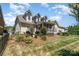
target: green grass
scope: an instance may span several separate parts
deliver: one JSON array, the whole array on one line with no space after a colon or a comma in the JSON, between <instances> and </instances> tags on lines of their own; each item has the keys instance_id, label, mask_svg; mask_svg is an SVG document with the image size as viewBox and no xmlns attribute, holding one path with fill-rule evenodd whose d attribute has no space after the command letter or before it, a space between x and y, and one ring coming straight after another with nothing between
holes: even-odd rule
<instances>
[{"instance_id":1,"label":"green grass","mask_svg":"<svg viewBox=\"0 0 79 59\"><path fill-rule=\"evenodd\" d=\"M45 50L49 51L46 53L49 53L51 56L51 52L53 55L58 55L56 54L57 52L58 51L64 48L66 49L69 48L73 49L73 50L79 46L79 36L75 35L77 36L74 35L72 36L60 36L56 38L54 39L56 40L54 40L50 42L49 42L43 46L44 47L40 49Z\"/></svg>"},{"instance_id":2,"label":"green grass","mask_svg":"<svg viewBox=\"0 0 79 59\"><path fill-rule=\"evenodd\" d=\"M45 53L45 51L47 51L47 53L49 53L49 55L58 55L58 54L56 54L60 50L62 49L65 48L65 49L70 48L74 50L75 48L78 47L79 44L78 43L79 43L79 36L76 35L76 36L75 35L72 35L72 36L59 36L55 38L52 41L38 47L36 47L34 49L31 50L36 51L35 55L40 55L40 53L39 54L36 53L40 50L40 51L44 51L43 53ZM39 47L41 47L40 49ZM45 50L45 51L44 50ZM33 53L34 53L34 52Z\"/></svg>"},{"instance_id":3,"label":"green grass","mask_svg":"<svg viewBox=\"0 0 79 59\"><path fill-rule=\"evenodd\" d=\"M70 35L69 37L63 38L57 38L58 40L50 42L45 45L45 49L46 48L50 50L54 50L66 45L70 44L71 43L79 40L79 38L75 37L71 37L70 39Z\"/></svg>"}]
</instances>

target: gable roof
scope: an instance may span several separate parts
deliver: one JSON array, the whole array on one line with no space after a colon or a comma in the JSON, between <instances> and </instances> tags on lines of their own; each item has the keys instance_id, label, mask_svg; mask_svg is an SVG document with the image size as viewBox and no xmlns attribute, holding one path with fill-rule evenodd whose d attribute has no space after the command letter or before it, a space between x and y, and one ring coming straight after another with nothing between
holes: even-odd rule
<instances>
[{"instance_id":1,"label":"gable roof","mask_svg":"<svg viewBox=\"0 0 79 59\"><path fill-rule=\"evenodd\" d=\"M58 22L55 20L54 23L55 21L55 25L56 23L58 27L63 29L67 30L65 27L59 26Z\"/></svg>"},{"instance_id":2,"label":"gable roof","mask_svg":"<svg viewBox=\"0 0 79 59\"><path fill-rule=\"evenodd\" d=\"M20 22L20 26L24 27L36 25L34 23L24 22L26 23Z\"/></svg>"},{"instance_id":3,"label":"gable roof","mask_svg":"<svg viewBox=\"0 0 79 59\"><path fill-rule=\"evenodd\" d=\"M28 22L22 17L24 16L20 15L16 17L16 22L15 22L16 24L18 20L20 24L22 27L25 27L29 25L34 25L36 24L32 22ZM57 24L58 27L63 29L67 29L66 28L59 26L58 22L56 20L54 21L46 22L44 23L51 24L52 25ZM37 22L37 24L41 24L43 22Z\"/></svg>"},{"instance_id":4,"label":"gable roof","mask_svg":"<svg viewBox=\"0 0 79 59\"><path fill-rule=\"evenodd\" d=\"M54 21L49 21L46 23L53 25L55 25L55 23L58 27L66 30L66 28L59 25L57 21L56 20Z\"/></svg>"},{"instance_id":5,"label":"gable roof","mask_svg":"<svg viewBox=\"0 0 79 59\"><path fill-rule=\"evenodd\" d=\"M25 12L25 14L23 15L19 15L16 17L15 26L18 21L20 24L20 26L27 27L25 26L32 25L36 25L36 23L35 22L27 22L24 15L25 15L26 14L29 14L27 13L31 14L31 11L29 10ZM63 29L67 29L66 28L59 26L58 22L56 20L54 21L49 21L51 22L47 21L49 22L44 22L44 23L51 24L52 25L57 24L58 27ZM36 16L32 16L32 20L35 21L35 20L37 16L35 15ZM43 22L37 22L37 25L42 23ZM45 15L45 17L46 17L46 16Z\"/></svg>"},{"instance_id":6,"label":"gable roof","mask_svg":"<svg viewBox=\"0 0 79 59\"><path fill-rule=\"evenodd\" d=\"M28 22L24 19L22 15L20 15L16 17L15 24L15 26L18 21L20 24L20 26L25 27L29 25L34 25L34 23L32 22Z\"/></svg>"},{"instance_id":7,"label":"gable roof","mask_svg":"<svg viewBox=\"0 0 79 59\"><path fill-rule=\"evenodd\" d=\"M27 21L22 17L24 16L21 15L17 16L17 17L20 23L21 22L25 23Z\"/></svg>"}]
</instances>

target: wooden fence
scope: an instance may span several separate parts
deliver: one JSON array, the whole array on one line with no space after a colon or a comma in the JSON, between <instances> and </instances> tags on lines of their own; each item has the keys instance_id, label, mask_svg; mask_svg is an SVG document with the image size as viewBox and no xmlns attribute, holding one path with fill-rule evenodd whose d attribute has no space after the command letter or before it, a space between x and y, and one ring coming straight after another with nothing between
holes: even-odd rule
<instances>
[{"instance_id":1,"label":"wooden fence","mask_svg":"<svg viewBox=\"0 0 79 59\"><path fill-rule=\"evenodd\" d=\"M7 44L8 39L9 35L8 33L6 34L4 34L0 40L0 55L2 55L4 51Z\"/></svg>"}]
</instances>

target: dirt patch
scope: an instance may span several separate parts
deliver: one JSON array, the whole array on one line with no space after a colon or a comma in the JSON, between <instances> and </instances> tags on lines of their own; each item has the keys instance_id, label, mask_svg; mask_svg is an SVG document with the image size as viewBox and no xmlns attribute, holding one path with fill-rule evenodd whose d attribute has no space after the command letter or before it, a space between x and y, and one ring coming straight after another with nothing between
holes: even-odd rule
<instances>
[{"instance_id":1,"label":"dirt patch","mask_svg":"<svg viewBox=\"0 0 79 59\"><path fill-rule=\"evenodd\" d=\"M33 42L32 43L37 45L41 45L46 43L49 42L54 39L55 36L47 36L47 37L46 41L43 41L40 37L34 38L32 38Z\"/></svg>"}]
</instances>

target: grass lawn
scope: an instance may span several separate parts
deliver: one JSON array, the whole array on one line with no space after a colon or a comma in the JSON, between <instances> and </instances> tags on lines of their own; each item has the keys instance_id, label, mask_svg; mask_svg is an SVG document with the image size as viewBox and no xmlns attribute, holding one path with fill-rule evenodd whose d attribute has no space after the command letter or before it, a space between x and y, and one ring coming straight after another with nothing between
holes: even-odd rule
<instances>
[{"instance_id":1,"label":"grass lawn","mask_svg":"<svg viewBox=\"0 0 79 59\"><path fill-rule=\"evenodd\" d=\"M54 35L56 36L48 37L47 35L47 40L45 41L41 40L39 36L36 40L36 38L32 38L33 42L30 44L26 44L22 42L19 43L15 41L17 40L13 37L14 38L10 40L9 39L8 44L3 54L4 55L26 55L26 56L30 55L34 56L32 55L42 56L46 55L44 56L50 55L54 55L52 56L57 55L58 55L58 51L62 49L71 49L75 51L78 51L79 49L78 45L79 47L79 35L75 35L65 36L60 36Z\"/></svg>"}]
</instances>

